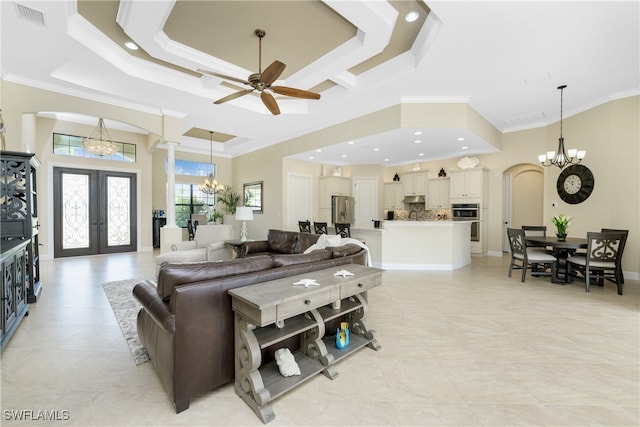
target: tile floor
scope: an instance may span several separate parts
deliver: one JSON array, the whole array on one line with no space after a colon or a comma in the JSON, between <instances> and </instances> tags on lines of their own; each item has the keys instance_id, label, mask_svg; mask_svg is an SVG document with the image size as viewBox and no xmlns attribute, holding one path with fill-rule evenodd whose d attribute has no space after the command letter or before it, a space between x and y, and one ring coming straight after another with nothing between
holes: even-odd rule
<instances>
[{"instance_id":1,"label":"tile floor","mask_svg":"<svg viewBox=\"0 0 640 427\"><path fill-rule=\"evenodd\" d=\"M627 280L624 296L618 296L613 283L586 293L581 282L563 286L550 284L546 278L527 278L523 285L517 277L507 278L508 257L473 258L471 265L453 272L424 272L392 271L384 273L383 286L370 291L369 324L383 348L377 352L366 348L338 364L339 376L334 382L320 375L274 402L275 420L268 425L352 426L356 425L425 426L639 426L640 295L638 281ZM188 411L176 415L150 363L136 367L103 291L101 282L154 275L153 252L43 261L42 267L43 292L1 357L2 425L109 426L258 426L262 424L229 385L194 398ZM65 419L57 421L36 420L41 410ZM13 417L20 413L32 419L19 421Z\"/></svg>"}]
</instances>

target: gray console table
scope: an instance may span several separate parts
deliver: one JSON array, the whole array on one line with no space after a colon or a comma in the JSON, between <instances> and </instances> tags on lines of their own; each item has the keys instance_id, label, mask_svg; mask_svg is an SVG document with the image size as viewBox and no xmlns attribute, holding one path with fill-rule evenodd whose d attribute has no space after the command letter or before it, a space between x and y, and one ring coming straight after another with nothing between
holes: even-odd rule
<instances>
[{"instance_id":1,"label":"gray console table","mask_svg":"<svg viewBox=\"0 0 640 427\"><path fill-rule=\"evenodd\" d=\"M377 351L380 347L365 321L367 305L364 295L367 290L380 285L383 270L354 264L322 270L229 290L235 315L235 391L251 408L264 424L276 418L270 402L300 384L320 373L332 379L339 376L334 364L366 345ZM275 361L262 365L261 350L297 335L301 336L300 350L293 353L302 375L283 377ZM342 349L336 348L335 337L325 336L325 322L346 316L350 331L350 345ZM305 287L292 285L302 279L314 279L320 286ZM345 277L333 275L343 269L355 274Z\"/></svg>"}]
</instances>

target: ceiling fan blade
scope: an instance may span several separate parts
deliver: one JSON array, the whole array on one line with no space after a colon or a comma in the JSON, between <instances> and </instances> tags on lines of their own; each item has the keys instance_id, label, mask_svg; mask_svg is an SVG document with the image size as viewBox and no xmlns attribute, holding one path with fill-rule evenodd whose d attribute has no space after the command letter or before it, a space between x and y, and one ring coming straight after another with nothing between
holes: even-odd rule
<instances>
[{"instance_id":1,"label":"ceiling fan blade","mask_svg":"<svg viewBox=\"0 0 640 427\"><path fill-rule=\"evenodd\" d=\"M271 64L261 73L260 78L263 83L268 86L278 79L284 70L286 66L285 64L281 62L276 60Z\"/></svg>"},{"instance_id":2,"label":"ceiling fan blade","mask_svg":"<svg viewBox=\"0 0 640 427\"><path fill-rule=\"evenodd\" d=\"M280 110L277 103L275 99L272 95L268 93L263 91L261 94L261 98L263 102L265 105L273 115L278 115L280 114Z\"/></svg>"},{"instance_id":3,"label":"ceiling fan blade","mask_svg":"<svg viewBox=\"0 0 640 427\"><path fill-rule=\"evenodd\" d=\"M254 91L254 89L246 89L231 94L219 99L215 101L214 100L214 104L221 104L240 97L248 94Z\"/></svg>"},{"instance_id":4,"label":"ceiling fan blade","mask_svg":"<svg viewBox=\"0 0 640 427\"><path fill-rule=\"evenodd\" d=\"M210 71L202 69L197 69L197 71L203 74L205 74L217 77L224 79L233 81L251 86L251 84L249 81L237 78L231 76L225 75Z\"/></svg>"},{"instance_id":5,"label":"ceiling fan blade","mask_svg":"<svg viewBox=\"0 0 640 427\"><path fill-rule=\"evenodd\" d=\"M314 100L320 99L321 95L317 93L312 92L299 89L281 86L274 86L270 88L270 89L277 94L306 99L316 99Z\"/></svg>"}]
</instances>

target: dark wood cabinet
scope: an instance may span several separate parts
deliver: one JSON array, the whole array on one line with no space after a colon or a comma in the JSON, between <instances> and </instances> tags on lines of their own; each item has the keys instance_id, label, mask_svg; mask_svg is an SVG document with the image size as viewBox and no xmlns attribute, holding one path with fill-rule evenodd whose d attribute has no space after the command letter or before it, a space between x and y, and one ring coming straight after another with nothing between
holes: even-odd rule
<instances>
[{"instance_id":1,"label":"dark wood cabinet","mask_svg":"<svg viewBox=\"0 0 640 427\"><path fill-rule=\"evenodd\" d=\"M2 240L2 246L0 260L1 277L0 294L0 307L1 311L0 320L0 351L4 349L13 334L21 321L28 312L28 304L26 299L27 287L27 272L29 268L28 254L29 240L23 240L16 239L12 240Z\"/></svg>"},{"instance_id":2,"label":"dark wood cabinet","mask_svg":"<svg viewBox=\"0 0 640 427\"><path fill-rule=\"evenodd\" d=\"M36 171L40 164L35 154L9 151L1 151L0 156L0 220L2 224L0 235L4 253L4 246L15 240L28 242L26 251L28 267L25 271L25 278L27 285L26 296L29 303L36 302L41 289L39 262L39 247L37 203L37 190Z\"/></svg>"},{"instance_id":3,"label":"dark wood cabinet","mask_svg":"<svg viewBox=\"0 0 640 427\"><path fill-rule=\"evenodd\" d=\"M156 248L160 248L161 244L160 235L160 228L166 225L166 218L162 217L153 217L153 247Z\"/></svg>"}]
</instances>

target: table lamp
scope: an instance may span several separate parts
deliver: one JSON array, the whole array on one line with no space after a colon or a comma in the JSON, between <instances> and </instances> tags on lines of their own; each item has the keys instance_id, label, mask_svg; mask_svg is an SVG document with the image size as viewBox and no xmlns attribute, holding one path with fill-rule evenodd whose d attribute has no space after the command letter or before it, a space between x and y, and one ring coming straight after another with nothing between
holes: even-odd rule
<instances>
[{"instance_id":1,"label":"table lamp","mask_svg":"<svg viewBox=\"0 0 640 427\"><path fill-rule=\"evenodd\" d=\"M253 209L250 207L236 207L235 220L243 221L240 233L240 241L247 241L247 232L246 221L250 221L253 220Z\"/></svg>"}]
</instances>

